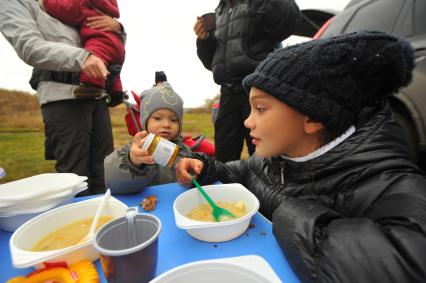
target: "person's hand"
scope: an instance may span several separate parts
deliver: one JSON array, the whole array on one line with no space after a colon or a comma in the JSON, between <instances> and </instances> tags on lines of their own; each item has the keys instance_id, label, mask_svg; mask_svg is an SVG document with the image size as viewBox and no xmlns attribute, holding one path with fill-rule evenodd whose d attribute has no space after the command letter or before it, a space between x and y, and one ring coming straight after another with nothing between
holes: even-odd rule
<instances>
[{"instance_id":1,"label":"person's hand","mask_svg":"<svg viewBox=\"0 0 426 283\"><path fill-rule=\"evenodd\" d=\"M190 187L192 184L192 179L190 173L195 176L199 175L201 173L203 166L203 162L197 159L187 158L182 158L178 163L176 166L176 174L177 182L182 185L185 186Z\"/></svg>"},{"instance_id":2,"label":"person's hand","mask_svg":"<svg viewBox=\"0 0 426 283\"><path fill-rule=\"evenodd\" d=\"M197 16L197 20L194 26L194 29L195 33L199 39L204 40L208 38L209 34L205 29L203 24L202 19L201 17Z\"/></svg>"},{"instance_id":3,"label":"person's hand","mask_svg":"<svg viewBox=\"0 0 426 283\"><path fill-rule=\"evenodd\" d=\"M107 15L101 15L97 16L87 17L87 25L88 27L96 29L100 31L105 31L118 32L122 31L122 28L119 22L113 18Z\"/></svg>"},{"instance_id":4,"label":"person's hand","mask_svg":"<svg viewBox=\"0 0 426 283\"><path fill-rule=\"evenodd\" d=\"M83 64L82 68L82 72L91 78L97 79L101 79L105 80L107 77L109 73L105 64L100 58L92 54L90 54L87 58Z\"/></svg>"},{"instance_id":5,"label":"person's hand","mask_svg":"<svg viewBox=\"0 0 426 283\"><path fill-rule=\"evenodd\" d=\"M130 160L134 165L138 166L142 164L153 164L155 163L153 157L149 154L147 150L143 149L142 148L148 134L146 131L142 131L135 134L130 150L129 155Z\"/></svg>"}]
</instances>

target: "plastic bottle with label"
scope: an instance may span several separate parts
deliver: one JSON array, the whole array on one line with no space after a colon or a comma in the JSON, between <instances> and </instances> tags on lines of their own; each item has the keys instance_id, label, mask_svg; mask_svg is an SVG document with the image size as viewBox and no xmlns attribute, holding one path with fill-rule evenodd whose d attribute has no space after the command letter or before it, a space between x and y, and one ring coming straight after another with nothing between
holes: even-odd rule
<instances>
[{"instance_id":1,"label":"plastic bottle with label","mask_svg":"<svg viewBox=\"0 0 426 283\"><path fill-rule=\"evenodd\" d=\"M179 150L179 146L159 136L153 135L155 134L150 133L147 137L145 142L142 148L147 150L151 156L152 155L155 162L156 163L162 166L166 166L171 167L174 163L176 159Z\"/></svg>"}]
</instances>

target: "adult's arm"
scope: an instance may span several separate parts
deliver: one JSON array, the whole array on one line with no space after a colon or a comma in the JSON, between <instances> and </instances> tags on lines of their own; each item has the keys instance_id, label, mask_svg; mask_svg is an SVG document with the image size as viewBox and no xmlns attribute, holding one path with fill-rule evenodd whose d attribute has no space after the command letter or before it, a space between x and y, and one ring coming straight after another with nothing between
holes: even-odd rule
<instances>
[{"instance_id":1,"label":"adult's arm","mask_svg":"<svg viewBox=\"0 0 426 283\"><path fill-rule=\"evenodd\" d=\"M267 0L265 1L259 1L262 3L258 10L256 21L262 26L265 33L271 38L277 41L281 41L288 37L295 31L297 24L301 17L299 9L297 5L294 0Z\"/></svg>"},{"instance_id":2,"label":"adult's arm","mask_svg":"<svg viewBox=\"0 0 426 283\"><path fill-rule=\"evenodd\" d=\"M35 19L42 12L35 0L33 5L30 1L18 0L2 0L2 6L0 10L0 30L4 36L14 48L20 58L26 63L39 69L54 71L60 71L77 72L81 71L85 60L89 56L89 52L81 48L55 41L47 41L39 30L38 25Z\"/></svg>"},{"instance_id":3,"label":"adult's arm","mask_svg":"<svg viewBox=\"0 0 426 283\"><path fill-rule=\"evenodd\" d=\"M342 215L327 207L311 200L290 198L285 199L273 214L273 231L287 259L300 278L302 282L424 282L426 275L426 183L423 177L413 178L395 180L388 192L373 204L361 217L350 217ZM370 190L375 186L368 186Z\"/></svg>"},{"instance_id":4,"label":"adult's arm","mask_svg":"<svg viewBox=\"0 0 426 283\"><path fill-rule=\"evenodd\" d=\"M202 39L197 38L196 44L197 48L197 55L204 66L207 69L211 71L212 69L212 63L213 59L216 49L216 40L212 34L211 36L210 36L206 39L202 40Z\"/></svg>"}]
</instances>

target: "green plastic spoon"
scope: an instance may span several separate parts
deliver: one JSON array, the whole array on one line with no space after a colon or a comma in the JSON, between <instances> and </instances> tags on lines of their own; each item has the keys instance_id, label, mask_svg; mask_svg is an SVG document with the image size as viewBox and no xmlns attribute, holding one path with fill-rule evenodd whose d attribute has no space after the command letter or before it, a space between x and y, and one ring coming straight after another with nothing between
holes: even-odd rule
<instances>
[{"instance_id":1,"label":"green plastic spoon","mask_svg":"<svg viewBox=\"0 0 426 283\"><path fill-rule=\"evenodd\" d=\"M228 217L237 218L234 214L227 210L215 204L215 203L208 195L192 175L191 174L192 181L195 185L196 187L204 197L205 198L212 208L212 214L216 222L220 222L221 217Z\"/></svg>"}]
</instances>

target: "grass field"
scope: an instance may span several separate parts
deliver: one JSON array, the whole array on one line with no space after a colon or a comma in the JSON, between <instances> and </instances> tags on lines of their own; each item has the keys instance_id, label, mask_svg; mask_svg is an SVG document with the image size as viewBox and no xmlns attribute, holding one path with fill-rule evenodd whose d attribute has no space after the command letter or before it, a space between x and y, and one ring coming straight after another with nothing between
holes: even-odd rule
<instances>
[{"instance_id":1,"label":"grass field","mask_svg":"<svg viewBox=\"0 0 426 283\"><path fill-rule=\"evenodd\" d=\"M4 90L0 89L0 166L6 170L7 174L4 178L0 179L0 184L42 173L55 172L54 165L54 161L48 161L44 160L44 135L42 119L38 103L36 97L26 93ZM192 111L184 113L184 121L183 134L190 134L193 136L203 133L211 142L213 139L213 128L210 113L206 111ZM131 139L124 121L124 117L126 110L124 104L110 109L112 122L115 148L127 143Z\"/></svg>"}]
</instances>

